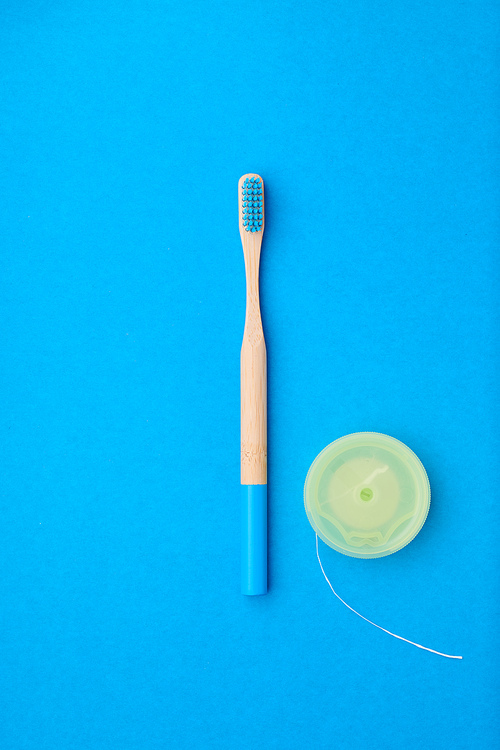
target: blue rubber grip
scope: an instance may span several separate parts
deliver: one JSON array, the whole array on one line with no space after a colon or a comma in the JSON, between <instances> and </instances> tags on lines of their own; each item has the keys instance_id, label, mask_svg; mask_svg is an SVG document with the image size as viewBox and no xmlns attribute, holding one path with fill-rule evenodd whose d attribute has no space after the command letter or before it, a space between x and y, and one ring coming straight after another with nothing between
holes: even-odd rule
<instances>
[{"instance_id":1,"label":"blue rubber grip","mask_svg":"<svg viewBox=\"0 0 500 750\"><path fill-rule=\"evenodd\" d=\"M241 485L241 518L242 522L241 557L241 589L243 595L262 595L267 593L267 485Z\"/></svg>"}]
</instances>

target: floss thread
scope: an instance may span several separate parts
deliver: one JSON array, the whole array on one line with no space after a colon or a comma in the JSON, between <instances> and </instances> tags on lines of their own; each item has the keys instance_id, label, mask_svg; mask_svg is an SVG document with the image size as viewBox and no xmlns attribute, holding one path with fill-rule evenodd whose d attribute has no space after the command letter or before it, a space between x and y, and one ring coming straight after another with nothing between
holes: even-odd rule
<instances>
[{"instance_id":1,"label":"floss thread","mask_svg":"<svg viewBox=\"0 0 500 750\"><path fill-rule=\"evenodd\" d=\"M354 609L345 601L344 601L334 589L323 567L319 552L319 543L318 536L316 533L316 553L319 564L324 577L333 593L337 598L341 602L351 611L370 624L395 638L406 642L416 647L446 658L453 659L462 660L463 656L452 655L446 654L429 648L415 642L413 642L382 627L365 617Z\"/></svg>"}]
</instances>

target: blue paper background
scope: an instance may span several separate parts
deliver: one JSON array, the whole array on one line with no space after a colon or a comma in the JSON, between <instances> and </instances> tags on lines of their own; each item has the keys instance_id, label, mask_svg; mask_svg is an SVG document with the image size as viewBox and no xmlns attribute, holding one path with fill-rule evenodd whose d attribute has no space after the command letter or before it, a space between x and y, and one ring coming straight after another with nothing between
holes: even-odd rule
<instances>
[{"instance_id":1,"label":"blue paper background","mask_svg":"<svg viewBox=\"0 0 500 750\"><path fill-rule=\"evenodd\" d=\"M498 711L498 248L498 3L485 1L357 0L290 2L115 0L3 1L0 12L2 200L1 347L2 353L0 743L2 750L131 750L196 747L229 750L493 748L499 741ZM385 432L407 443L424 462L434 496L428 521L414 543L391 557L368 561L352 560L322 546L324 566L342 596L381 625L438 650L463 654L463 662L445 660L389 637L352 615L330 593L315 559L314 536L303 509L302 486L310 462L326 444L346 433L367 430ZM262 302L269 357L270 594L250 600L239 595L239 354L244 316L244 269L237 224L236 181L246 171L258 171L266 182L267 219L261 270Z\"/></svg>"}]
</instances>

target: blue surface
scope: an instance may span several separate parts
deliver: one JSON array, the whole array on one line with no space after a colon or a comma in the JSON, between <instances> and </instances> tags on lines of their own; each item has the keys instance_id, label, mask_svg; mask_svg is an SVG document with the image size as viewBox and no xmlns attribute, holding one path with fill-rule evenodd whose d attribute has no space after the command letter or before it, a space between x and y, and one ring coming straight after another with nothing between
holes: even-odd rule
<instances>
[{"instance_id":1,"label":"blue surface","mask_svg":"<svg viewBox=\"0 0 500 750\"><path fill-rule=\"evenodd\" d=\"M3 0L0 12L2 199L1 349L2 357L0 734L2 750L154 750L159 748L237 750L493 748L499 742L498 712L498 371L498 45L498 3L345 0L271 3L81 0L65 3ZM463 662L448 661L391 638L352 615L330 592L316 562L314 536L303 509L302 486L311 461L326 444L350 431L382 431L407 443L427 467L433 493L430 516L414 543L391 557L368 561L351 559L322 547L325 569L347 602L383 626L435 649L464 655ZM262 302L269 363L270 594L248 599L239 593L239 355L244 319L244 266L237 224L237 179L249 170L261 173L266 185L266 226L262 262Z\"/></svg>"}]
</instances>

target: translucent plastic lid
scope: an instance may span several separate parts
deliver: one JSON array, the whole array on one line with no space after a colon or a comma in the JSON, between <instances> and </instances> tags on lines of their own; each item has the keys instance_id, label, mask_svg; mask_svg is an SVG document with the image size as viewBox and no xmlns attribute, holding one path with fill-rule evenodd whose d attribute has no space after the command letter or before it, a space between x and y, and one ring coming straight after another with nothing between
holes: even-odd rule
<instances>
[{"instance_id":1,"label":"translucent plastic lid","mask_svg":"<svg viewBox=\"0 0 500 750\"><path fill-rule=\"evenodd\" d=\"M305 507L310 523L320 538L333 548L347 555L363 558L381 557L397 551L410 542L420 530L427 516L430 503L430 487L426 472L418 457L404 444L396 439L380 433L362 432L345 436L328 445L314 460L307 474L304 491Z\"/></svg>"}]
</instances>

